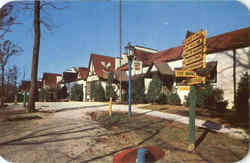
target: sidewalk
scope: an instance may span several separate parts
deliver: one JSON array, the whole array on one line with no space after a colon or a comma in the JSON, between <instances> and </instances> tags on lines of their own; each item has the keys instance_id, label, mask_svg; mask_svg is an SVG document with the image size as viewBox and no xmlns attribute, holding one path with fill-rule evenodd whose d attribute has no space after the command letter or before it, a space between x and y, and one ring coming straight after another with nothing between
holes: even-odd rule
<instances>
[{"instance_id":1,"label":"sidewalk","mask_svg":"<svg viewBox=\"0 0 250 163\"><path fill-rule=\"evenodd\" d=\"M69 110L78 109L83 109L87 112L102 111L108 110L108 105L107 103L95 102L61 102L55 103L57 102L49 103L36 103L38 109L39 107L41 111L49 111L56 112ZM194 124L198 127L206 128L210 130L215 132L228 134L230 136L239 139L249 139L249 135L242 129L232 128L228 127L224 127L224 125L217 124L210 121L200 120L201 119L196 119ZM189 124L189 119L190 118L175 114L165 113L162 112L143 109L139 109L137 105L132 105L132 112L149 115L178 122L185 124ZM114 112L115 111L119 111L126 112L128 111L128 106L126 105L120 105L114 104L112 107Z\"/></svg>"}]
</instances>

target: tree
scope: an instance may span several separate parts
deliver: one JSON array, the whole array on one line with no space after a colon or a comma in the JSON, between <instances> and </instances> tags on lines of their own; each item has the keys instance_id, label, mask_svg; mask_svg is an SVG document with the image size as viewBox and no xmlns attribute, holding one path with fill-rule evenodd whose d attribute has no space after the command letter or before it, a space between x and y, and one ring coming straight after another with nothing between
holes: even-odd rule
<instances>
[{"instance_id":1,"label":"tree","mask_svg":"<svg viewBox=\"0 0 250 163\"><path fill-rule=\"evenodd\" d=\"M17 55L23 50L20 47L8 40L6 40L2 43L0 43L0 59L1 75L1 107L3 107L4 103L5 92L4 89L4 82L5 68L8 62L9 58L15 55Z\"/></svg>"},{"instance_id":2,"label":"tree","mask_svg":"<svg viewBox=\"0 0 250 163\"><path fill-rule=\"evenodd\" d=\"M108 77L106 88L105 96L106 100L109 100L110 96L111 97L114 99L118 98L117 97L116 93L113 88L112 84L113 84L114 75L113 72L109 72Z\"/></svg>"},{"instance_id":3,"label":"tree","mask_svg":"<svg viewBox=\"0 0 250 163\"><path fill-rule=\"evenodd\" d=\"M31 112L35 111L35 101L36 97L35 97L37 89L36 87L38 70L39 57L40 43L41 30L40 25L43 24L47 30L51 31L52 29L52 25L48 21L49 18L47 18L41 19L40 14L40 12L41 10L47 8L45 7L50 7L54 9L62 9L64 8L59 8L55 6L52 2L46 1L41 2L41 4L39 0L34 0L34 37L33 54L32 61L31 80L31 85L29 93L29 104L27 109L26 110L27 112ZM33 8L29 5L33 3L24 3L25 8L27 9L31 9Z\"/></svg>"},{"instance_id":4,"label":"tree","mask_svg":"<svg viewBox=\"0 0 250 163\"><path fill-rule=\"evenodd\" d=\"M155 103L160 97L161 92L162 88L162 83L158 75L154 75L151 82L150 83L148 90L147 97L148 101Z\"/></svg>"},{"instance_id":5,"label":"tree","mask_svg":"<svg viewBox=\"0 0 250 163\"><path fill-rule=\"evenodd\" d=\"M239 84L238 82L238 86L236 98L236 109L238 114L241 118L241 120L245 121L249 121L249 106L248 102L250 90L249 88L250 84L249 77L248 73L244 73L241 78Z\"/></svg>"},{"instance_id":6,"label":"tree","mask_svg":"<svg viewBox=\"0 0 250 163\"><path fill-rule=\"evenodd\" d=\"M10 31L10 26L14 24L15 24L15 20L16 20L15 16L12 15L12 12L14 7L13 3L9 3L5 5L0 9L0 39L2 39L6 33Z\"/></svg>"},{"instance_id":7,"label":"tree","mask_svg":"<svg viewBox=\"0 0 250 163\"><path fill-rule=\"evenodd\" d=\"M15 101L15 105L17 101L17 89L16 85L17 81L17 74L18 76L17 66L14 65L14 66L8 68L7 73L7 81L6 94L9 101L13 102L14 99Z\"/></svg>"},{"instance_id":8,"label":"tree","mask_svg":"<svg viewBox=\"0 0 250 163\"><path fill-rule=\"evenodd\" d=\"M38 67L39 56L40 44L40 13L40 1L35 0L37 1L34 2L34 33L35 31L34 40L33 52L32 63L31 81L31 83L29 100L28 109L27 107L27 112L33 112L35 109L35 100L36 88L37 79Z\"/></svg>"},{"instance_id":9,"label":"tree","mask_svg":"<svg viewBox=\"0 0 250 163\"><path fill-rule=\"evenodd\" d=\"M82 101L83 99L83 86L79 84L75 84L71 89L71 99L73 100Z\"/></svg>"},{"instance_id":10,"label":"tree","mask_svg":"<svg viewBox=\"0 0 250 163\"><path fill-rule=\"evenodd\" d=\"M132 103L140 103L144 102L145 98L145 93L144 95L145 90L144 83L144 79L139 78L134 80L133 79L132 84L131 95Z\"/></svg>"}]
</instances>

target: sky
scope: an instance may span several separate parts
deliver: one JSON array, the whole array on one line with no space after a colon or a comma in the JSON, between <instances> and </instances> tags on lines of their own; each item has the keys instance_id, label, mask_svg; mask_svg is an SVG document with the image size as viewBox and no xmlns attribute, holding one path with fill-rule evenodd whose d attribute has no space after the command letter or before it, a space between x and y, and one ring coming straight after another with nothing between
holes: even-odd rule
<instances>
[{"instance_id":1,"label":"sky","mask_svg":"<svg viewBox=\"0 0 250 163\"><path fill-rule=\"evenodd\" d=\"M115 57L119 57L120 53L119 14L119 1L115 0L108 0L104 1L100 0L81 0L83 1L59 2L54 3L59 7L64 7L64 9L56 10L51 8L41 11L42 19L48 20L52 25L52 31L48 31L42 26L41 42L40 49L38 78L42 78L42 72L61 73L73 66L78 67L88 67L90 55L92 53ZM129 41L133 45L138 45L158 50L162 50L181 45L187 30L194 32L204 29L207 30L207 37L209 37L239 29L244 28L249 26L250 22L248 10L244 5L236 1L180 1L176 2L168 0L154 1L122 1L122 52ZM23 80L23 73L25 70L25 79L29 81L31 71L32 55L34 34L33 29L33 17L30 11L24 11L18 10L18 20L23 23L11 27L12 31L7 34L4 39L9 39L14 43L22 47L23 51L21 55L11 58L9 65L17 65L19 69L19 80Z\"/></svg>"}]
</instances>

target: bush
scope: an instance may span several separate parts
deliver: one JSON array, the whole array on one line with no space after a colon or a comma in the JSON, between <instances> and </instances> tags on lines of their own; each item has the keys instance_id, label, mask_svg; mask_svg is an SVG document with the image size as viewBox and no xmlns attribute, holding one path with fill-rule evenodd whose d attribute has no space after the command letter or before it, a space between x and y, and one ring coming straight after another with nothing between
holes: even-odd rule
<instances>
[{"instance_id":1,"label":"bush","mask_svg":"<svg viewBox=\"0 0 250 163\"><path fill-rule=\"evenodd\" d=\"M161 93L157 101L155 101L159 104L167 104L167 96L165 94Z\"/></svg>"},{"instance_id":2,"label":"bush","mask_svg":"<svg viewBox=\"0 0 250 163\"><path fill-rule=\"evenodd\" d=\"M91 86L90 98L95 101L104 101L106 100L105 96L105 92L103 87L102 86L99 82L97 83L98 82L93 82L92 81Z\"/></svg>"},{"instance_id":3,"label":"bush","mask_svg":"<svg viewBox=\"0 0 250 163\"><path fill-rule=\"evenodd\" d=\"M113 100L117 99L117 95L115 91L114 90L113 85L112 87L113 79L113 75L114 77L113 72L110 72L108 76L108 79L106 87L105 97L107 101L108 101L111 96Z\"/></svg>"},{"instance_id":4,"label":"bush","mask_svg":"<svg viewBox=\"0 0 250 163\"><path fill-rule=\"evenodd\" d=\"M181 100L178 94L177 93L173 93L171 92L167 94L167 103L173 105L181 105Z\"/></svg>"},{"instance_id":5,"label":"bush","mask_svg":"<svg viewBox=\"0 0 250 163\"><path fill-rule=\"evenodd\" d=\"M47 90L43 89L41 89L41 91L39 93L39 101L48 101L48 98L49 94Z\"/></svg>"},{"instance_id":6,"label":"bush","mask_svg":"<svg viewBox=\"0 0 250 163\"><path fill-rule=\"evenodd\" d=\"M249 111L249 103L248 105L249 93L250 89L249 88L249 75L246 73L244 73L241 78L239 84L238 82L238 87L236 97L236 108L237 112L243 120L247 120L250 118L248 117Z\"/></svg>"},{"instance_id":7,"label":"bush","mask_svg":"<svg viewBox=\"0 0 250 163\"><path fill-rule=\"evenodd\" d=\"M71 100L82 101L83 99L83 86L80 84L74 84L71 89Z\"/></svg>"},{"instance_id":8,"label":"bush","mask_svg":"<svg viewBox=\"0 0 250 163\"><path fill-rule=\"evenodd\" d=\"M219 112L221 112L225 111L228 102L224 100L224 91L221 89L217 88L213 88L211 84L207 83L204 87L197 87L197 99L196 106L198 107L212 109L220 109ZM188 97L186 99L187 105L189 105L189 99L190 95L188 95Z\"/></svg>"},{"instance_id":9,"label":"bush","mask_svg":"<svg viewBox=\"0 0 250 163\"><path fill-rule=\"evenodd\" d=\"M147 97L148 102L152 102L154 103L158 100L159 100L161 93L162 87L162 83L158 75L154 75L151 82L150 82L148 90Z\"/></svg>"},{"instance_id":10,"label":"bush","mask_svg":"<svg viewBox=\"0 0 250 163\"><path fill-rule=\"evenodd\" d=\"M131 102L134 103L143 103L145 100L145 93L144 95L145 90L144 83L144 79L139 78L134 80L131 83Z\"/></svg>"}]
</instances>

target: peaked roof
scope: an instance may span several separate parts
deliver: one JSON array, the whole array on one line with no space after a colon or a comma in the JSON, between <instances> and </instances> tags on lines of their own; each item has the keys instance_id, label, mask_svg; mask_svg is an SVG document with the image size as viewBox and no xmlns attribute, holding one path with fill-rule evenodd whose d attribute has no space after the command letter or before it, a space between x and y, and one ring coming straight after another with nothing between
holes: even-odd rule
<instances>
[{"instance_id":1,"label":"peaked roof","mask_svg":"<svg viewBox=\"0 0 250 163\"><path fill-rule=\"evenodd\" d=\"M46 85L51 86L56 86L57 84L57 77L59 76L63 76L61 74L53 73L43 73L43 76L42 81L44 81Z\"/></svg>"},{"instance_id":2,"label":"peaked roof","mask_svg":"<svg viewBox=\"0 0 250 163\"><path fill-rule=\"evenodd\" d=\"M67 82L65 83L69 82L72 82L77 80L77 73L73 72L69 72L65 71L67 72L63 72L63 82Z\"/></svg>"},{"instance_id":3,"label":"peaked roof","mask_svg":"<svg viewBox=\"0 0 250 163\"><path fill-rule=\"evenodd\" d=\"M20 87L19 85L19 90L28 91L29 91L31 85L31 81L23 80L22 81ZM41 81L37 81L37 88L42 88L42 82Z\"/></svg>"},{"instance_id":4,"label":"peaked roof","mask_svg":"<svg viewBox=\"0 0 250 163\"><path fill-rule=\"evenodd\" d=\"M154 64L157 68L160 73L160 74L165 75L174 75L174 70L173 72L169 65L165 62L163 62L155 61Z\"/></svg>"},{"instance_id":5,"label":"peaked roof","mask_svg":"<svg viewBox=\"0 0 250 163\"><path fill-rule=\"evenodd\" d=\"M115 72L115 58L113 57L106 56L95 54L91 54L91 56L89 62L89 70L90 68L91 61L93 64L95 72L97 75L98 76L102 78L107 79L108 75L108 72Z\"/></svg>"},{"instance_id":6,"label":"peaked roof","mask_svg":"<svg viewBox=\"0 0 250 163\"><path fill-rule=\"evenodd\" d=\"M250 27L246 27L248 28L244 28L230 32L229 32L211 37L207 39L207 54L228 50L235 48L241 48L249 46L249 40L250 36L249 33ZM183 46L181 45L176 47L163 50L151 56L150 60L148 62L152 64L155 61L164 61L162 62L177 60L182 58L182 50Z\"/></svg>"},{"instance_id":7,"label":"peaked roof","mask_svg":"<svg viewBox=\"0 0 250 163\"><path fill-rule=\"evenodd\" d=\"M83 80L87 78L88 74L88 68L83 67L79 67L79 71L81 78L82 80L83 78Z\"/></svg>"}]
</instances>

